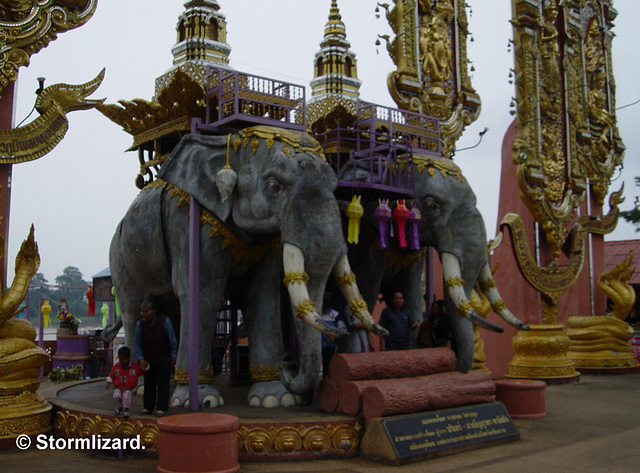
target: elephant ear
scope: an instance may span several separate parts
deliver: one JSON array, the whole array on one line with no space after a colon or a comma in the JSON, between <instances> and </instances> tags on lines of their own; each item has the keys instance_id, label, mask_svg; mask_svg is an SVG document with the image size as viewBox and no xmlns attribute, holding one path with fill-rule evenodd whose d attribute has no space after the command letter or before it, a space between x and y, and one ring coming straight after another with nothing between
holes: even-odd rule
<instances>
[{"instance_id":1,"label":"elephant ear","mask_svg":"<svg viewBox=\"0 0 640 473\"><path fill-rule=\"evenodd\" d=\"M231 211L233 200L232 189L228 189L224 201L216 184L216 176L223 168L227 161L227 136L208 136L189 134L184 136L161 167L158 177L171 184L182 189L197 200L200 204L223 221L227 219Z\"/></svg>"}]
</instances>

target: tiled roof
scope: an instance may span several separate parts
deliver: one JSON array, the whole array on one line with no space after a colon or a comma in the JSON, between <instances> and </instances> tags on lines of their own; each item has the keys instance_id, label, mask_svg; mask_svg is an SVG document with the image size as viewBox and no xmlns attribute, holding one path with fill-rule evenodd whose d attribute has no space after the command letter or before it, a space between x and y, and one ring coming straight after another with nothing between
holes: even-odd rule
<instances>
[{"instance_id":1,"label":"tiled roof","mask_svg":"<svg viewBox=\"0 0 640 473\"><path fill-rule=\"evenodd\" d=\"M613 268L617 264L625 260L631 250L633 250L633 266L635 266L635 271L634 275L629 282L630 285L636 285L640 284L640 240L622 240L620 241L615 241L605 242L605 270L607 271Z\"/></svg>"}]
</instances>

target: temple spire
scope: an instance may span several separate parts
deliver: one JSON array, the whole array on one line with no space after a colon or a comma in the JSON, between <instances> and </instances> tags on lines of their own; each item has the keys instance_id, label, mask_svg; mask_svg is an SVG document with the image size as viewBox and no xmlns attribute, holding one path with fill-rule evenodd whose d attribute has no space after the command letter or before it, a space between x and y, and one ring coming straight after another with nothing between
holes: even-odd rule
<instances>
[{"instance_id":1,"label":"temple spire","mask_svg":"<svg viewBox=\"0 0 640 473\"><path fill-rule=\"evenodd\" d=\"M310 103L333 96L339 96L356 100L359 96L359 90L361 83L357 76L356 55L350 49L350 44L346 38L346 28L340 13L337 0L332 0L328 20L324 29L324 37L320 44L321 49L315 54L314 71L314 77L310 83L312 90Z\"/></svg>"},{"instance_id":2,"label":"temple spire","mask_svg":"<svg viewBox=\"0 0 640 473\"><path fill-rule=\"evenodd\" d=\"M185 11L179 16L176 28L177 34L177 43L172 47L173 67L156 80L156 95L165 87L175 71L177 67L204 85L205 66L228 67L231 46L226 42L227 30L226 18L220 11L220 6L217 0L190 0L184 3Z\"/></svg>"}]
</instances>

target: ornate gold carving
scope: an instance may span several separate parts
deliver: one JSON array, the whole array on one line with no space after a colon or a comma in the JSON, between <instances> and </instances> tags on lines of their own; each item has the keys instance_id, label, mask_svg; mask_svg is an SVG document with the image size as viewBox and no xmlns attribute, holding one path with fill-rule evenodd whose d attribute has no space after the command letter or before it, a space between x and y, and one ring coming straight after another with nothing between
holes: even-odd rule
<instances>
[{"instance_id":1,"label":"ornate gold carving","mask_svg":"<svg viewBox=\"0 0 640 473\"><path fill-rule=\"evenodd\" d=\"M97 0L63 0L41 1L13 0L1 0L0 5L0 93L9 82L16 80L19 67L28 65L31 56L37 53L51 42L56 39L58 34L82 26L92 17L97 5Z\"/></svg>"},{"instance_id":2,"label":"ornate gold carving","mask_svg":"<svg viewBox=\"0 0 640 473\"><path fill-rule=\"evenodd\" d=\"M511 362L506 377L515 378L547 379L560 378L573 378L579 375L575 370L575 366L573 362L567 355L570 343L569 338L564 332L564 326L557 324L530 324L530 331L518 331L516 335L512 340L515 352L514 357Z\"/></svg>"},{"instance_id":3,"label":"ornate gold carving","mask_svg":"<svg viewBox=\"0 0 640 473\"><path fill-rule=\"evenodd\" d=\"M397 70L388 75L388 89L399 108L437 117L440 121L443 155L450 156L457 140L463 132L466 126L476 120L480 112L480 98L472 87L468 71L467 48L466 39L469 34L464 1L455 0L434 2L410 0L394 1L395 6L386 15L395 36L391 41L387 38L387 48Z\"/></svg>"},{"instance_id":4,"label":"ornate gold carving","mask_svg":"<svg viewBox=\"0 0 640 473\"><path fill-rule=\"evenodd\" d=\"M554 256L558 257L576 210L584 199L589 184L601 204L604 200L615 168L621 164L624 147L618 135L615 123L615 89L610 59L611 55L612 21L615 15L604 1L571 0L558 5L554 2L546 2L541 10L538 3L524 0L515 0L514 5L514 28L517 117L516 125L517 129L513 158L518 167L517 174L522 196L535 219L541 224Z\"/></svg>"},{"instance_id":5,"label":"ornate gold carving","mask_svg":"<svg viewBox=\"0 0 640 473\"><path fill-rule=\"evenodd\" d=\"M637 358L631 347L631 340L633 336L633 330L628 324L615 315L601 316L569 317L567 333L570 339L569 356L574 362L578 368L590 368L605 369L634 367L638 366Z\"/></svg>"},{"instance_id":6,"label":"ornate gold carving","mask_svg":"<svg viewBox=\"0 0 640 473\"><path fill-rule=\"evenodd\" d=\"M152 450L156 450L158 446L159 433L157 425L153 423L130 420L125 420L86 413L75 413L65 410L56 413L54 420L54 432L56 436L70 438L85 438L95 435L109 435L123 438L128 437L140 436L141 448Z\"/></svg>"},{"instance_id":7,"label":"ornate gold carving","mask_svg":"<svg viewBox=\"0 0 640 473\"><path fill-rule=\"evenodd\" d=\"M271 363L268 363L265 369L260 363L256 366L250 365L249 369L251 375L251 379L256 382L275 381L280 381L279 364L274 367Z\"/></svg>"},{"instance_id":8,"label":"ornate gold carving","mask_svg":"<svg viewBox=\"0 0 640 473\"><path fill-rule=\"evenodd\" d=\"M309 275L305 272L301 272L295 271L297 272L290 272L286 273L283 279L283 283L288 287L291 283L300 283L306 285L309 279Z\"/></svg>"},{"instance_id":9,"label":"ornate gold carving","mask_svg":"<svg viewBox=\"0 0 640 473\"><path fill-rule=\"evenodd\" d=\"M286 427L277 430L273 444L274 448L276 452L289 453L299 452L302 448L302 438L298 430L291 427Z\"/></svg>"},{"instance_id":10,"label":"ornate gold carving","mask_svg":"<svg viewBox=\"0 0 640 473\"><path fill-rule=\"evenodd\" d=\"M210 384L213 379L213 368L210 366L205 367L199 366L198 377L198 384ZM189 384L189 378L188 369L181 367L176 367L174 378L177 384Z\"/></svg>"},{"instance_id":11,"label":"ornate gold carving","mask_svg":"<svg viewBox=\"0 0 640 473\"><path fill-rule=\"evenodd\" d=\"M203 85L178 68L172 77L167 87L163 88L156 98L151 102L141 99L136 99L132 101L121 100L116 104L104 104L96 108L108 118L121 126L123 130L135 137L151 130L158 131L148 136L144 140L158 139L164 135L164 130L160 127L183 117L203 117L205 108L204 99L204 89ZM144 142L139 139L134 141L135 145L140 145Z\"/></svg>"},{"instance_id":12,"label":"ornate gold carving","mask_svg":"<svg viewBox=\"0 0 640 473\"><path fill-rule=\"evenodd\" d=\"M468 314L473 311L473 308L471 302L467 300L460 303L456 306L456 311L457 309L458 314L464 317L468 317L469 315Z\"/></svg>"},{"instance_id":13,"label":"ornate gold carving","mask_svg":"<svg viewBox=\"0 0 640 473\"><path fill-rule=\"evenodd\" d=\"M473 323L474 345L474 355L473 359L472 370L481 370L490 374L491 372L486 366L486 355L484 347L484 342L481 336L481 330L479 326ZM474 311L482 318L486 319L491 311L491 305L487 297L483 294L473 290L471 296L471 303Z\"/></svg>"},{"instance_id":14,"label":"ornate gold carving","mask_svg":"<svg viewBox=\"0 0 640 473\"><path fill-rule=\"evenodd\" d=\"M332 446L331 437L326 429L318 426L319 427L312 427L305 432L303 436L303 445L306 450L313 452L321 452L329 450Z\"/></svg>"},{"instance_id":15,"label":"ornate gold carving","mask_svg":"<svg viewBox=\"0 0 640 473\"><path fill-rule=\"evenodd\" d=\"M619 213L618 205L624 201L621 187L620 191L612 193L609 200L610 209L607 215L598 219L594 219L590 216L581 216L575 223L572 232L573 237L570 258L567 264L563 266L558 265L554 259L547 267L539 267L529 248L527 236L521 217L512 213L506 214L500 225L509 228L512 244L512 249L521 272L531 286L543 294L543 320L545 324L552 324L557 322L557 303L558 297L568 290L575 283L583 268L585 254L584 247L588 233L604 235L609 233L615 229Z\"/></svg>"},{"instance_id":16,"label":"ornate gold carving","mask_svg":"<svg viewBox=\"0 0 640 473\"><path fill-rule=\"evenodd\" d=\"M208 224L210 227L209 238L223 237L222 249L230 248L234 260L244 266L248 264L260 260L269 251L278 252L280 248L280 243L279 239L274 239L269 243L262 245L249 246L243 242L214 215L202 207L201 210L200 225ZM156 179L144 189L161 188L169 192L171 198L179 196L178 206L182 206L190 203L190 197L188 193L181 189L160 179Z\"/></svg>"},{"instance_id":17,"label":"ornate gold carving","mask_svg":"<svg viewBox=\"0 0 640 473\"><path fill-rule=\"evenodd\" d=\"M319 142L306 133L298 132L281 128L266 126L255 126L246 128L239 132L239 136L243 138L243 145L246 149L250 138L254 137L264 140L275 140L280 141L289 146L297 153L304 153L315 159L320 159L326 162L322 147ZM283 151L288 157L292 156L285 151L285 146L283 146ZM254 146L255 140L252 144L252 149L255 154Z\"/></svg>"},{"instance_id":18,"label":"ornate gold carving","mask_svg":"<svg viewBox=\"0 0 640 473\"><path fill-rule=\"evenodd\" d=\"M341 289L343 289L355 283L356 281L356 276L353 272L349 272L344 274L337 278L336 285Z\"/></svg>"},{"instance_id":19,"label":"ornate gold carving","mask_svg":"<svg viewBox=\"0 0 640 473\"><path fill-rule=\"evenodd\" d=\"M351 301L349 305L352 314L357 316L357 314L364 312L362 311L367 311L368 309L366 302L362 298L358 298L358 299Z\"/></svg>"},{"instance_id":20,"label":"ornate gold carving","mask_svg":"<svg viewBox=\"0 0 640 473\"><path fill-rule=\"evenodd\" d=\"M420 174L426 169L431 176L435 176L436 172L440 172L443 177L452 177L462 182L467 182L461 170L454 162L449 160L435 159L431 157L419 155L413 155L413 161L418 172Z\"/></svg>"},{"instance_id":21,"label":"ornate gold carving","mask_svg":"<svg viewBox=\"0 0 640 473\"><path fill-rule=\"evenodd\" d=\"M316 312L316 306L310 299L306 299L296 306L295 311L295 315L299 318L303 319L308 314Z\"/></svg>"},{"instance_id":22,"label":"ornate gold carving","mask_svg":"<svg viewBox=\"0 0 640 473\"><path fill-rule=\"evenodd\" d=\"M632 266L633 258L633 250L631 250L623 262L616 265L610 270L600 274L597 281L599 286L612 302L612 311L608 314L615 317L624 322L635 303L636 299L635 289L627 283L635 273L635 266Z\"/></svg>"},{"instance_id":23,"label":"ornate gold carving","mask_svg":"<svg viewBox=\"0 0 640 473\"><path fill-rule=\"evenodd\" d=\"M393 270L398 270L406 267L413 263L418 263L424 258L428 250L427 246L417 251L402 251L389 245L387 248L383 250L383 255ZM379 243L377 241L373 244L374 248L379 248Z\"/></svg>"},{"instance_id":24,"label":"ornate gold carving","mask_svg":"<svg viewBox=\"0 0 640 473\"><path fill-rule=\"evenodd\" d=\"M12 129L0 130L0 164L15 164L35 160L45 155L57 146L67 132L69 126L66 114L75 110L86 110L101 104L104 100L87 100L86 97L95 91L101 83L104 77L104 68L95 79L84 84L79 85L57 84L47 87L41 92L36 100L35 107L41 115L27 125Z\"/></svg>"},{"instance_id":25,"label":"ornate gold carving","mask_svg":"<svg viewBox=\"0 0 640 473\"><path fill-rule=\"evenodd\" d=\"M444 289L447 290L457 286L464 287L465 283L463 279L459 277L452 277L444 280Z\"/></svg>"}]
</instances>

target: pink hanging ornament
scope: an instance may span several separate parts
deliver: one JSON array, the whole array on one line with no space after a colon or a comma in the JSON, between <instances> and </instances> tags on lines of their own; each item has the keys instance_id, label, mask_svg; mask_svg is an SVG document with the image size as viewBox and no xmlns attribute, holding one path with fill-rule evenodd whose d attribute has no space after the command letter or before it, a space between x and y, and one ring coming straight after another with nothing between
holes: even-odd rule
<instances>
[{"instance_id":1,"label":"pink hanging ornament","mask_svg":"<svg viewBox=\"0 0 640 473\"><path fill-rule=\"evenodd\" d=\"M409 248L412 250L420 250L419 233L419 229L421 218L421 214L417 207L413 204L409 212L409 231L408 236Z\"/></svg>"},{"instance_id":2,"label":"pink hanging ornament","mask_svg":"<svg viewBox=\"0 0 640 473\"><path fill-rule=\"evenodd\" d=\"M391 210L388 204L388 199L379 199L379 205L375 211L375 216L379 223L380 247L381 249L385 249L387 246L387 224L391 218L392 214Z\"/></svg>"},{"instance_id":3,"label":"pink hanging ornament","mask_svg":"<svg viewBox=\"0 0 640 473\"><path fill-rule=\"evenodd\" d=\"M403 199L397 201L397 205L393 211L393 219L396 223L397 227L398 239L400 248L405 248L407 245L405 228L405 224L409 217L409 211L407 208Z\"/></svg>"}]
</instances>

